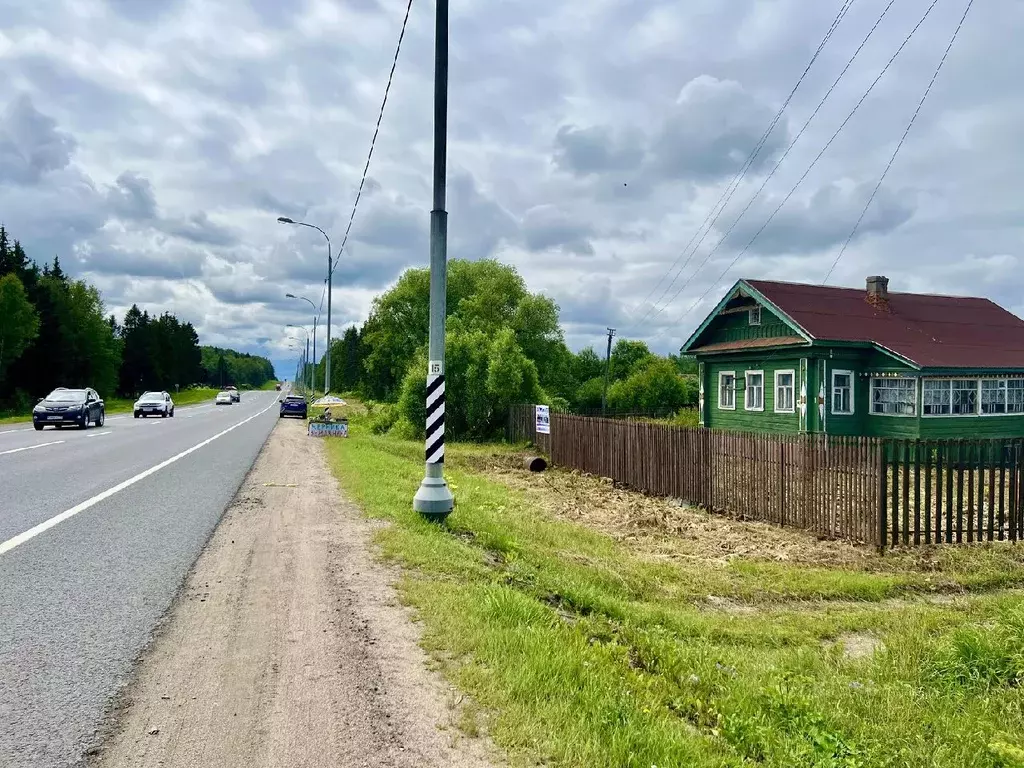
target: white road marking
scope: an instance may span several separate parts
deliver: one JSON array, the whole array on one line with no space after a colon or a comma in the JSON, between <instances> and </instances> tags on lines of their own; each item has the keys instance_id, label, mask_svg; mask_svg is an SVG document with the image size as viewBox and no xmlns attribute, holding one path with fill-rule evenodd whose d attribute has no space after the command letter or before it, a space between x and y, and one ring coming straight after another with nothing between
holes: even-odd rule
<instances>
[{"instance_id":1,"label":"white road marking","mask_svg":"<svg viewBox=\"0 0 1024 768\"><path fill-rule=\"evenodd\" d=\"M209 444L270 410L273 404L266 408L179 453L85 501L0 544L0 556L10 551L53 527L144 479Z\"/></svg>"},{"instance_id":2,"label":"white road marking","mask_svg":"<svg viewBox=\"0 0 1024 768\"><path fill-rule=\"evenodd\" d=\"M96 432L86 435L86 438L91 438L111 434L110 430L102 432Z\"/></svg>"},{"instance_id":3,"label":"white road marking","mask_svg":"<svg viewBox=\"0 0 1024 768\"><path fill-rule=\"evenodd\" d=\"M16 453L29 450L32 450L48 446L61 444L65 442L63 439L59 441L55 441L8 450L0 452L0 455L4 455Z\"/></svg>"},{"instance_id":4,"label":"white road marking","mask_svg":"<svg viewBox=\"0 0 1024 768\"><path fill-rule=\"evenodd\" d=\"M29 427L28 428L12 429L10 430L0 431L0 435L14 433L19 432L30 431L34 428Z\"/></svg>"}]
</instances>

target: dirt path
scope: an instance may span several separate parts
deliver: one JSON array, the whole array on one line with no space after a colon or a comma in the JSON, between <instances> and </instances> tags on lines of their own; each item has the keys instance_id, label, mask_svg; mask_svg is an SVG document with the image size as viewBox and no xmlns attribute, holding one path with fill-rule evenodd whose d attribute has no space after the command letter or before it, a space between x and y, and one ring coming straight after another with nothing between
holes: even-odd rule
<instances>
[{"instance_id":1,"label":"dirt path","mask_svg":"<svg viewBox=\"0 0 1024 768\"><path fill-rule=\"evenodd\" d=\"M325 462L321 442L306 437L304 423L289 420L278 425L190 575L165 624L143 659L114 719L110 735L89 765L129 767L332 766L486 766L485 747L480 741L461 738L452 724L451 691L425 668L426 657L416 644L417 633L390 586L396 574L373 562L369 547L369 526L343 497Z\"/></svg>"}]
</instances>

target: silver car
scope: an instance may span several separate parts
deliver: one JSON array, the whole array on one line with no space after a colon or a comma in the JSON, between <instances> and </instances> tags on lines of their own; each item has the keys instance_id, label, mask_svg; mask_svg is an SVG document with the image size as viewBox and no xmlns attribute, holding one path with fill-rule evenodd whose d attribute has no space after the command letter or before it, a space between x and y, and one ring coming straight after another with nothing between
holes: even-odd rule
<instances>
[{"instance_id":1,"label":"silver car","mask_svg":"<svg viewBox=\"0 0 1024 768\"><path fill-rule=\"evenodd\" d=\"M134 418L143 418L147 416L158 416L165 418L174 417L174 403L167 391L151 391L143 393L134 404L133 409Z\"/></svg>"}]
</instances>

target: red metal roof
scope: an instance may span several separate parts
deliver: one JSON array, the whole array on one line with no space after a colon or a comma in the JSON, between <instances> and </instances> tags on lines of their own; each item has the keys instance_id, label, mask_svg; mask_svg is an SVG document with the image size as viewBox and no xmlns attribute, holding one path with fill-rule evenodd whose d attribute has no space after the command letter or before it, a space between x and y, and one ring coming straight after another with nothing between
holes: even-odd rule
<instances>
[{"instance_id":1,"label":"red metal roof","mask_svg":"<svg viewBox=\"0 0 1024 768\"><path fill-rule=\"evenodd\" d=\"M743 280L773 303L815 340L875 343L924 368L1007 369L1024 367L1024 321L988 299L888 292L890 313L877 309L866 301L866 290L759 280Z\"/></svg>"}]
</instances>

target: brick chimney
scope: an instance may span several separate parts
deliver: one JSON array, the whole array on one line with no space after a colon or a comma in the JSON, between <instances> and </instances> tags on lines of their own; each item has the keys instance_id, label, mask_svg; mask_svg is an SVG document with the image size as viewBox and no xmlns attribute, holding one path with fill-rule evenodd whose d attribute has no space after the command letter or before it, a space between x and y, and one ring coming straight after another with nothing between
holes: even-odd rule
<instances>
[{"instance_id":1,"label":"brick chimney","mask_svg":"<svg viewBox=\"0 0 1024 768\"><path fill-rule=\"evenodd\" d=\"M866 280L866 301L878 310L888 312L890 311L888 288L888 278L884 276L869 276Z\"/></svg>"}]
</instances>

